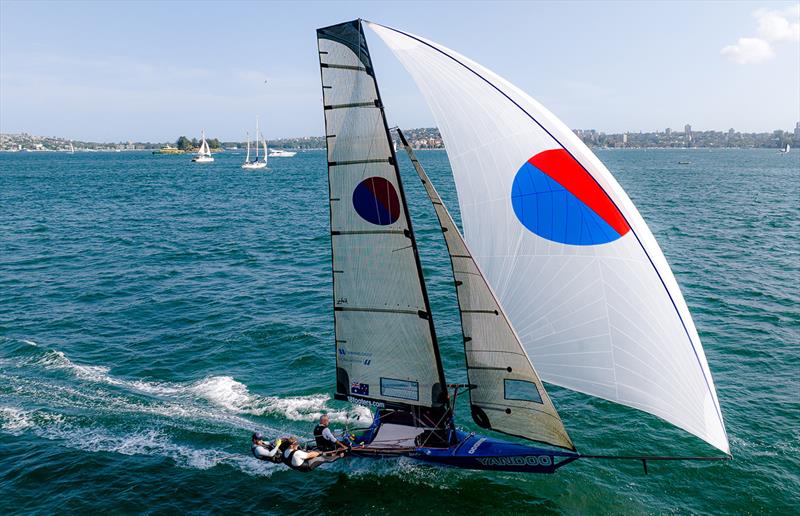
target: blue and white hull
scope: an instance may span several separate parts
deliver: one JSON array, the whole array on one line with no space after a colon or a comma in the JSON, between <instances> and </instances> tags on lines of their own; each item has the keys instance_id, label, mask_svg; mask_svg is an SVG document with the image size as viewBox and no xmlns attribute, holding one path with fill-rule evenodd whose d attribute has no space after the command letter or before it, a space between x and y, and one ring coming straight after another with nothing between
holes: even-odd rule
<instances>
[{"instance_id":1,"label":"blue and white hull","mask_svg":"<svg viewBox=\"0 0 800 516\"><path fill-rule=\"evenodd\" d=\"M461 431L456 429L440 430L433 436L429 436L424 428L382 422L377 412L373 423L367 430L351 439L351 455L364 457L383 458L403 456L430 463L466 469L539 473L550 473L580 457L578 453L509 442L489 437Z\"/></svg>"},{"instance_id":2,"label":"blue and white hull","mask_svg":"<svg viewBox=\"0 0 800 516\"><path fill-rule=\"evenodd\" d=\"M437 448L419 447L407 456L423 461L466 469L539 473L552 473L560 467L579 458L579 454L566 451L558 451L502 441L484 436L457 431L458 444L447 448Z\"/></svg>"}]
</instances>

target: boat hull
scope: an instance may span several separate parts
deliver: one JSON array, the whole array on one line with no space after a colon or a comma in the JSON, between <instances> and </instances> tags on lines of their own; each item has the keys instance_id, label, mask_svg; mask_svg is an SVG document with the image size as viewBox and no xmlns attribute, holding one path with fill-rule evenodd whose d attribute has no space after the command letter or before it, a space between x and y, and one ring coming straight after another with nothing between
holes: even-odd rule
<instances>
[{"instance_id":1,"label":"boat hull","mask_svg":"<svg viewBox=\"0 0 800 516\"><path fill-rule=\"evenodd\" d=\"M477 434L454 430L450 446L443 447L414 445L405 447L396 447L376 445L381 423L377 420L369 429L352 440L351 455L356 456L378 458L387 458L403 456L428 463L465 469L535 473L553 473L559 468L579 458L578 453L509 442Z\"/></svg>"},{"instance_id":2,"label":"boat hull","mask_svg":"<svg viewBox=\"0 0 800 516\"><path fill-rule=\"evenodd\" d=\"M266 163L261 162L259 163L246 163L241 166L242 169L251 170L261 169L265 169L267 167Z\"/></svg>"},{"instance_id":3,"label":"boat hull","mask_svg":"<svg viewBox=\"0 0 800 516\"><path fill-rule=\"evenodd\" d=\"M418 448L408 456L422 461L465 469L538 473L553 473L560 467L579 458L577 453L564 452L507 442L479 435L459 433L461 438L459 444L448 448Z\"/></svg>"}]
</instances>

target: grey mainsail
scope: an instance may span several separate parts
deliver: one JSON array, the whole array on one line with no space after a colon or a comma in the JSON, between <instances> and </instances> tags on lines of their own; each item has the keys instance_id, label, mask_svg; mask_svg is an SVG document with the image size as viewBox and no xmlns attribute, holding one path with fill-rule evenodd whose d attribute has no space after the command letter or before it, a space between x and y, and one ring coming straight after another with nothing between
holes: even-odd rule
<instances>
[{"instance_id":1,"label":"grey mainsail","mask_svg":"<svg viewBox=\"0 0 800 516\"><path fill-rule=\"evenodd\" d=\"M447 390L415 239L394 152L360 19L317 30L327 140L336 351L336 398L429 407L447 407Z\"/></svg>"},{"instance_id":2,"label":"grey mainsail","mask_svg":"<svg viewBox=\"0 0 800 516\"><path fill-rule=\"evenodd\" d=\"M397 129L397 134L425 188L439 220L450 256L456 287L463 331L468 377L471 387L470 398L473 420L482 427L573 450L574 446L565 429L559 416L500 304L478 266L446 207L401 130Z\"/></svg>"}]
</instances>

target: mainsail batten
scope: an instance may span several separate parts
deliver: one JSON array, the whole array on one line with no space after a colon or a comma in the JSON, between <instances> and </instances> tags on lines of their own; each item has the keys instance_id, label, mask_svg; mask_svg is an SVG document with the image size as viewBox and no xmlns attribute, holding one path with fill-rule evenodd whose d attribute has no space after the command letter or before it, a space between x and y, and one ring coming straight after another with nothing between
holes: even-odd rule
<instances>
[{"instance_id":1,"label":"mainsail batten","mask_svg":"<svg viewBox=\"0 0 800 516\"><path fill-rule=\"evenodd\" d=\"M714 386L697 331L667 261L639 212L607 169L562 122L525 93L487 69L441 45L401 31L370 23L414 78L430 106L445 141L456 182L466 239L519 334L543 380L650 412L694 434L728 454L729 447ZM611 202L610 215L597 208L584 186L593 183ZM571 167L583 173L569 175L564 183L559 171ZM617 214L626 224L613 224Z\"/></svg>"},{"instance_id":2,"label":"mainsail batten","mask_svg":"<svg viewBox=\"0 0 800 516\"><path fill-rule=\"evenodd\" d=\"M506 315L460 233L452 217L401 130L397 128L397 134L425 188L440 223L451 261L462 324L472 417L476 423L485 428L568 449L576 450L559 416Z\"/></svg>"},{"instance_id":3,"label":"mainsail batten","mask_svg":"<svg viewBox=\"0 0 800 516\"><path fill-rule=\"evenodd\" d=\"M336 398L424 407L447 407L447 394L443 372L412 226L369 54L360 21L354 21L317 30L326 128L334 295L334 313L337 365Z\"/></svg>"}]
</instances>

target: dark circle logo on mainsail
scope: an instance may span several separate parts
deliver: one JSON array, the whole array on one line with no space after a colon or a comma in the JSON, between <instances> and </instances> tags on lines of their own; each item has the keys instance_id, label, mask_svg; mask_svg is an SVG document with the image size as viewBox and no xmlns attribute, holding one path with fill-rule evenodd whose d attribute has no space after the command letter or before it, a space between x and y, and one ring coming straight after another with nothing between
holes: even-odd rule
<instances>
[{"instance_id":1,"label":"dark circle logo on mainsail","mask_svg":"<svg viewBox=\"0 0 800 516\"><path fill-rule=\"evenodd\" d=\"M530 231L541 237L555 242L572 245L593 245L609 243L626 234L631 229L622 215L606 193L581 165L565 149L555 149L541 152L532 157L520 167L513 181L511 196L513 209L519 221Z\"/></svg>"},{"instance_id":2,"label":"dark circle logo on mainsail","mask_svg":"<svg viewBox=\"0 0 800 516\"><path fill-rule=\"evenodd\" d=\"M356 211L364 220L377 225L388 225L397 221L400 215L400 203L398 194L391 182L381 177L369 177L357 185L353 193L352 201Z\"/></svg>"}]
</instances>

